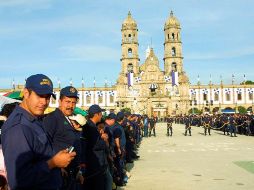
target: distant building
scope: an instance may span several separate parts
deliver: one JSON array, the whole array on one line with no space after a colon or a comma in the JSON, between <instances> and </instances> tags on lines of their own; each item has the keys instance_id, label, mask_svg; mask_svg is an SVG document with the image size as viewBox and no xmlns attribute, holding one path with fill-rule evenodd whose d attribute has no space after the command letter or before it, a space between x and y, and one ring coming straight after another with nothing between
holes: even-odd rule
<instances>
[{"instance_id":1,"label":"distant building","mask_svg":"<svg viewBox=\"0 0 254 190\"><path fill-rule=\"evenodd\" d=\"M86 109L93 104L98 104L108 110L118 111L124 108L130 108L133 112L142 114L155 115L162 117L169 115L193 113L197 111L209 113L219 113L225 110L233 110L237 112L240 106L250 111L253 109L254 98L253 97L254 85L238 85L233 82L229 85L221 83L216 85L211 82L207 85L202 85L199 80L198 85L190 85L189 79L184 70L183 61L180 23L171 10L170 17L166 20L164 27L164 70L160 69L159 65L159 61L152 48L148 48L146 52L146 59L144 63L140 63L139 53L138 32L138 27L136 22L132 17L130 12L122 24L122 40L121 44L122 50L121 62L122 66L116 85L109 88L106 83L104 87L85 87L82 81L82 88L79 88L80 99L77 106ZM58 106L58 101L52 100L49 105L53 108ZM1 89L0 95L12 90L10 89ZM55 90L58 99L59 97L60 85Z\"/></svg>"}]
</instances>

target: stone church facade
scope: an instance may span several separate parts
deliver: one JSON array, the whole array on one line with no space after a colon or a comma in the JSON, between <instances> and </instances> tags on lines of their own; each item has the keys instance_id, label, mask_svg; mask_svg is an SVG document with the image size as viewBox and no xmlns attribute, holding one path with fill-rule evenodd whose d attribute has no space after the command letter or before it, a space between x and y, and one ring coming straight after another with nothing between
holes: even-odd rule
<instances>
[{"instance_id":1,"label":"stone church facade","mask_svg":"<svg viewBox=\"0 0 254 190\"><path fill-rule=\"evenodd\" d=\"M115 85L111 87L106 86L102 87L85 87L83 81L81 87L78 88L80 98L77 106L86 109L93 104L97 104L109 111L118 111L124 108L130 108L133 113L155 115L159 117L163 117L167 115L174 115L191 113L197 110L204 113L219 113L226 109L237 110L240 106L252 112L254 103L253 93L254 89L254 85L235 84L232 79L232 84L223 84L222 80L220 84L201 84L200 80L196 85L190 85L188 77L184 71L181 36L181 29L179 20L174 15L172 11L164 24L164 71L160 67L159 61L152 48L148 48L145 61L141 62L139 56L138 26L129 11L126 19L123 21L121 30L122 36L121 47L122 51L121 58L121 69ZM51 100L50 105L52 109L58 107L58 99L61 86L55 89L57 100ZM16 85L13 89L0 89L0 95L13 90L22 90L23 86Z\"/></svg>"},{"instance_id":2,"label":"stone church facade","mask_svg":"<svg viewBox=\"0 0 254 190\"><path fill-rule=\"evenodd\" d=\"M183 66L182 44L181 39L181 30L179 22L172 12L166 22L164 28L164 71L159 66L159 61L152 48L148 49L147 56L144 63L140 63L138 49L139 45L138 40L138 27L136 22L132 17L130 11L123 23L121 31L122 33L122 55L121 57L122 69L119 75L116 86L117 96L117 105L130 108L137 113L144 113L150 115L154 114L160 117L163 117L169 114L172 115L184 113L187 113L189 108L189 81L184 71ZM132 72L133 84L128 84L128 74ZM177 84L173 85L172 72L176 73L175 80L177 80Z\"/></svg>"}]
</instances>

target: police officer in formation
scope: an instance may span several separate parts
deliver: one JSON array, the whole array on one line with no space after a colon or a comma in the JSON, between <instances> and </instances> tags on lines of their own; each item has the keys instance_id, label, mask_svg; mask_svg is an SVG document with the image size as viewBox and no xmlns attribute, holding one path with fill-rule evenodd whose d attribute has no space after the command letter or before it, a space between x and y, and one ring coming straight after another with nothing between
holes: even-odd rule
<instances>
[{"instance_id":1,"label":"police officer in formation","mask_svg":"<svg viewBox=\"0 0 254 190\"><path fill-rule=\"evenodd\" d=\"M55 190L60 189L62 185L61 168L66 168L76 155L75 151L70 153L64 148L60 150L56 151L53 147L51 142L48 138L43 128L43 124L42 117L46 108L48 107L51 96L55 98L52 81L46 76L42 74L36 74L27 78L23 93L24 97L20 105L16 106L16 107L2 127L2 142L3 152L7 173L7 177L10 189L34 189L38 190L42 189L47 190Z\"/></svg>"},{"instance_id":2,"label":"police officer in formation","mask_svg":"<svg viewBox=\"0 0 254 190\"><path fill-rule=\"evenodd\" d=\"M184 118L185 128L185 132L184 134L186 137L188 132L190 137L191 135L191 118L189 116L185 116Z\"/></svg>"},{"instance_id":3,"label":"police officer in formation","mask_svg":"<svg viewBox=\"0 0 254 190\"><path fill-rule=\"evenodd\" d=\"M172 136L172 132L173 134L172 129L173 117L170 116L170 115L166 118L167 126L167 136Z\"/></svg>"},{"instance_id":4,"label":"police officer in formation","mask_svg":"<svg viewBox=\"0 0 254 190\"><path fill-rule=\"evenodd\" d=\"M210 132L212 124L212 118L207 115L206 114L203 118L204 135L206 136L208 131L208 135L211 135L211 132Z\"/></svg>"},{"instance_id":5,"label":"police officer in formation","mask_svg":"<svg viewBox=\"0 0 254 190\"><path fill-rule=\"evenodd\" d=\"M60 90L59 106L56 110L48 114L44 119L43 126L49 138L52 143L54 149L57 151L71 147L74 147L74 149L77 154L75 158L67 168L62 169L63 183L62 189L68 189L72 183L76 183L76 177L79 173L79 169L81 156L80 132L76 130L71 121L69 117L73 115L74 109L78 100L78 92L73 86L68 86ZM78 178L83 184L83 178L81 174Z\"/></svg>"},{"instance_id":6,"label":"police officer in formation","mask_svg":"<svg viewBox=\"0 0 254 190\"><path fill-rule=\"evenodd\" d=\"M149 129L149 137L151 137L152 130L153 132L153 136L156 137L156 131L155 130L156 126L156 122L157 122L155 117L153 116L152 116L149 121L150 126Z\"/></svg>"}]
</instances>

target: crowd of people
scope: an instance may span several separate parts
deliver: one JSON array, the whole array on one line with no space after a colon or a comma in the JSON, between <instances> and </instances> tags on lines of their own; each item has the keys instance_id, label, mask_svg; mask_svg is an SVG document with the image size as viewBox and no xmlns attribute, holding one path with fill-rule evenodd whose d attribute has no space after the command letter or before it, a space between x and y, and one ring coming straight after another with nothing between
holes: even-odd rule
<instances>
[{"instance_id":1,"label":"crowd of people","mask_svg":"<svg viewBox=\"0 0 254 190\"><path fill-rule=\"evenodd\" d=\"M100 106L95 104L89 107L87 117L80 114L74 114L74 109L79 98L77 89L72 86L68 86L60 90L59 106L56 110L48 114L44 114L46 108L48 107L51 96L55 99L52 82L46 75L38 74L27 78L25 87L23 92L24 96L21 103L6 104L1 111L1 142L2 148L0 152L0 184L0 189L23 190L33 189L50 190L105 190L111 190L126 185L130 176L126 166L127 163L132 163L140 157L137 154L139 146L143 138L154 136L156 138L156 125L158 118L154 116L140 115L127 112L110 113L104 117L102 113L105 111ZM167 125L167 135L172 137L173 133L172 123L185 124L185 136L191 135L191 126L204 127L204 135L211 135L211 129L222 130L225 135L236 136L235 134L254 135L254 120L253 116L245 115L226 115L197 115L169 116L165 118Z\"/></svg>"},{"instance_id":2,"label":"crowd of people","mask_svg":"<svg viewBox=\"0 0 254 190\"><path fill-rule=\"evenodd\" d=\"M132 163L139 158L137 151L142 138L141 129L141 116L127 112L110 113L104 118L102 114L103 110L100 106L95 104L89 107L87 116L85 117L79 114L74 115L74 109L78 100L78 91L73 86L68 86L60 90L59 107L54 111L45 115L44 111L48 107L51 96L55 97L51 80L46 75L38 74L27 78L23 94L24 94L23 101L19 104L6 104L1 111L3 122L1 126L1 142L5 166L1 161L0 187L13 190L18 189L45 189L52 190L87 189L110 190L126 185L130 176L126 167L126 163Z\"/></svg>"},{"instance_id":3,"label":"crowd of people","mask_svg":"<svg viewBox=\"0 0 254 190\"><path fill-rule=\"evenodd\" d=\"M207 114L203 115L187 115L172 117L167 117L166 120L168 124L168 126L170 125L174 122L178 124L184 124L185 126L185 132L184 134L186 137L187 133L191 136L191 126L203 127L204 129L204 135L211 135L211 129L221 131L223 131L223 134L232 137L237 137L237 134L242 135L250 136L254 136L254 117L253 115L243 114L222 114L210 115ZM171 126L171 130L172 132L172 128Z\"/></svg>"}]
</instances>

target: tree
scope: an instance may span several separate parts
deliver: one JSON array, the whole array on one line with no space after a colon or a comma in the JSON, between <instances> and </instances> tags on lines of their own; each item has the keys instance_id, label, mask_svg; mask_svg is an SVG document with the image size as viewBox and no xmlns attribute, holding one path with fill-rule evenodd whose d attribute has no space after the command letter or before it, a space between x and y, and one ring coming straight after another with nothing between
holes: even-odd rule
<instances>
[{"instance_id":1,"label":"tree","mask_svg":"<svg viewBox=\"0 0 254 190\"><path fill-rule=\"evenodd\" d=\"M192 108L187 112L190 114L201 114L203 112L197 108L193 108L192 110Z\"/></svg>"},{"instance_id":2,"label":"tree","mask_svg":"<svg viewBox=\"0 0 254 190\"><path fill-rule=\"evenodd\" d=\"M126 113L124 112L130 112L131 114L131 109L126 107L127 108L122 108L121 111L122 112Z\"/></svg>"},{"instance_id":3,"label":"tree","mask_svg":"<svg viewBox=\"0 0 254 190\"><path fill-rule=\"evenodd\" d=\"M239 113L242 114L246 114L247 113L247 109L245 107L239 106L237 108Z\"/></svg>"},{"instance_id":4,"label":"tree","mask_svg":"<svg viewBox=\"0 0 254 190\"><path fill-rule=\"evenodd\" d=\"M239 84L244 85L245 84L246 85L250 85L254 84L254 82L250 80L245 81L244 83L244 81Z\"/></svg>"}]
</instances>

